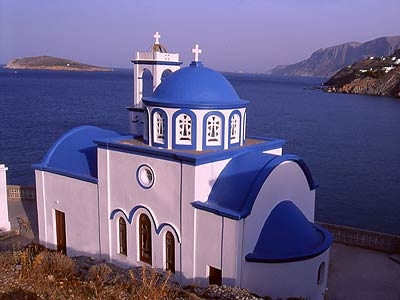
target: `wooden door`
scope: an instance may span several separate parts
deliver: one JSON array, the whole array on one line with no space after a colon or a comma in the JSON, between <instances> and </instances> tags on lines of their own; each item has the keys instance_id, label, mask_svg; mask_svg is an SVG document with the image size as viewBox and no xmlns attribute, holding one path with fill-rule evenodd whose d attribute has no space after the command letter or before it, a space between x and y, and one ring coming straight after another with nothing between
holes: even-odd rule
<instances>
[{"instance_id":1,"label":"wooden door","mask_svg":"<svg viewBox=\"0 0 400 300\"><path fill-rule=\"evenodd\" d=\"M57 247L57 251L58 251L64 254L67 254L66 249L66 236L65 217L65 213L57 210L55 211L56 223L56 231Z\"/></svg>"}]
</instances>

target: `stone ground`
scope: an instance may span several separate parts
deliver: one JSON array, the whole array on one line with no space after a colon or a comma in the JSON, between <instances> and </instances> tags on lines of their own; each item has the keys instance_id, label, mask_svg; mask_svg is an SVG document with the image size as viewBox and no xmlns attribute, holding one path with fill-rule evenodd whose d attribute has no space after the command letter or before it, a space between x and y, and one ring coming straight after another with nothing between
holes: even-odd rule
<instances>
[{"instance_id":1,"label":"stone ground","mask_svg":"<svg viewBox=\"0 0 400 300\"><path fill-rule=\"evenodd\" d=\"M331 250L331 258L328 281L328 286L327 299L332 300L400 300L400 263L390 258L388 254L376 251L334 243ZM0 240L0 249L22 246L33 241L37 242L38 233L37 228L37 222L36 203L30 200L22 201L12 200L8 202L12 229L19 230L19 226L16 217L20 217L27 216L31 222L32 226L32 231L26 231L22 230L21 234L7 239Z\"/></svg>"}]
</instances>

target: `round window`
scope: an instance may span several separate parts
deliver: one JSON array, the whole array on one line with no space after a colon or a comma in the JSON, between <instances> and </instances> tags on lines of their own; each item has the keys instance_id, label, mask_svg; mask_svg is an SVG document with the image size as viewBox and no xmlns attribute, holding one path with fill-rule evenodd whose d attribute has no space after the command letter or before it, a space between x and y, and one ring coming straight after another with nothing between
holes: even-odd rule
<instances>
[{"instance_id":1,"label":"round window","mask_svg":"<svg viewBox=\"0 0 400 300\"><path fill-rule=\"evenodd\" d=\"M154 173L151 167L147 165L142 165L138 167L137 174L136 173L138 183L139 183L142 188L150 188L153 186L155 179Z\"/></svg>"}]
</instances>

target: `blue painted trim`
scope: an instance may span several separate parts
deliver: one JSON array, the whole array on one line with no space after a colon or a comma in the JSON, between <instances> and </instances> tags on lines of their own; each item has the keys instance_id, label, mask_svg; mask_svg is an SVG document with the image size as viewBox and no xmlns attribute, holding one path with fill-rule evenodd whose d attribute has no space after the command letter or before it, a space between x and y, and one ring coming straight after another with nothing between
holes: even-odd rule
<instances>
[{"instance_id":1,"label":"blue painted trim","mask_svg":"<svg viewBox=\"0 0 400 300\"><path fill-rule=\"evenodd\" d=\"M143 139L145 143L149 144L150 128L150 122L149 113L147 109L144 110L143 121ZM147 132L147 136L146 134Z\"/></svg>"},{"instance_id":2,"label":"blue painted trim","mask_svg":"<svg viewBox=\"0 0 400 300\"><path fill-rule=\"evenodd\" d=\"M169 133L168 122L168 117L165 111L159 108L154 108L152 111L151 116L152 114L150 125L151 123L151 131L152 135L151 139L152 141L152 145L159 147L167 148L168 146L168 137ZM154 118L155 113L160 113L162 116L164 120L164 143L160 143L156 142L155 135L155 129L156 129L154 125L155 121L155 116Z\"/></svg>"},{"instance_id":3,"label":"blue painted trim","mask_svg":"<svg viewBox=\"0 0 400 300\"><path fill-rule=\"evenodd\" d=\"M136 60L132 59L131 61L133 64L150 65L169 65L178 66L182 64L182 62L167 61L163 61L147 60Z\"/></svg>"},{"instance_id":4,"label":"blue painted trim","mask_svg":"<svg viewBox=\"0 0 400 300\"><path fill-rule=\"evenodd\" d=\"M231 202L232 207L236 205L240 205L240 209L230 209L229 207L223 206L216 202L220 199L209 199L214 194L213 190L218 187L218 179L214 185L207 202L196 201L191 203L193 207L200 209L222 216L237 220L245 218L251 213L252 208L261 188L268 177L276 167L286 161L291 161L297 163L302 170L307 180L310 190L315 190L318 186L313 179L310 170L302 159L295 155L285 154L281 156L269 155L272 157L258 172L254 181L247 183L249 184L248 188L249 192L244 199L237 199L241 202L235 203ZM268 155L267 153L262 155Z\"/></svg>"},{"instance_id":5,"label":"blue painted trim","mask_svg":"<svg viewBox=\"0 0 400 300\"><path fill-rule=\"evenodd\" d=\"M132 224L133 219L136 212L140 209L144 209L148 214L153 224L153 226L157 235L159 235L163 228L165 227L169 227L174 233L179 243L181 243L181 238L176 228L172 225L168 223L161 223L157 228L157 225L151 212L146 206L142 205L137 205L130 210L128 217L126 214L122 209L118 208L114 209L111 213L110 216L110 220L113 220L116 214L119 213L123 214L129 224Z\"/></svg>"},{"instance_id":6,"label":"blue painted trim","mask_svg":"<svg viewBox=\"0 0 400 300\"><path fill-rule=\"evenodd\" d=\"M197 119L195 113L193 113L193 111L186 109L180 109L173 114L172 119L172 147L173 149L194 150L196 149L197 135ZM177 144L176 141L176 135L178 128L177 130L176 119L182 114L186 114L190 116L191 118L191 144L189 145L185 145Z\"/></svg>"},{"instance_id":7,"label":"blue painted trim","mask_svg":"<svg viewBox=\"0 0 400 300\"><path fill-rule=\"evenodd\" d=\"M148 189L152 188L155 182L155 175L154 171L149 165L145 164L142 164L137 168L136 173L136 179L140 187L142 187L144 189ZM150 169L153 175L153 182L148 186L143 185L140 180L140 170L144 167L146 167Z\"/></svg>"},{"instance_id":8,"label":"blue painted trim","mask_svg":"<svg viewBox=\"0 0 400 300\"><path fill-rule=\"evenodd\" d=\"M97 143L99 148L139 155L160 159L179 162L184 164L196 166L230 158L249 151L265 151L280 148L285 144L286 140L262 138L255 138L264 142L256 144L238 147L231 149L218 151L190 152L177 150L159 149L158 148L145 145L144 146L121 143L121 141L132 139L132 134L114 139L100 139L93 141Z\"/></svg>"},{"instance_id":9,"label":"blue painted trim","mask_svg":"<svg viewBox=\"0 0 400 300\"><path fill-rule=\"evenodd\" d=\"M33 163L32 168L36 170L44 171L55 174L75 179L88 182L91 183L98 184L98 179L94 177L82 174L74 174L67 171L62 170L44 166L42 163L37 163L39 164L34 164Z\"/></svg>"},{"instance_id":10,"label":"blue painted trim","mask_svg":"<svg viewBox=\"0 0 400 300\"><path fill-rule=\"evenodd\" d=\"M215 103L217 104L209 103L201 103L193 101L194 102L188 102L184 103L178 102L175 103L173 99L167 100L156 98L150 97L146 97L142 99L142 100L145 105L152 106L171 108L175 108L198 109L234 109L247 107L249 101L245 100L241 100L247 102L241 103Z\"/></svg>"},{"instance_id":11,"label":"blue painted trim","mask_svg":"<svg viewBox=\"0 0 400 300\"><path fill-rule=\"evenodd\" d=\"M228 145L229 149L231 146L239 146L241 142L243 139L242 124L242 115L240 111L238 110L234 110L230 113L229 117L228 131ZM231 120L234 114L238 114L239 116L239 141L236 143L231 143Z\"/></svg>"},{"instance_id":12,"label":"blue painted trim","mask_svg":"<svg viewBox=\"0 0 400 300\"><path fill-rule=\"evenodd\" d=\"M202 145L202 149L211 149L213 150L224 149L225 135L225 117L221 112L217 111L210 111L204 115L203 122L203 132L202 136L203 138ZM220 145L212 146L207 146L207 119L209 116L213 116L214 115L220 117L221 121L221 143Z\"/></svg>"}]
</instances>

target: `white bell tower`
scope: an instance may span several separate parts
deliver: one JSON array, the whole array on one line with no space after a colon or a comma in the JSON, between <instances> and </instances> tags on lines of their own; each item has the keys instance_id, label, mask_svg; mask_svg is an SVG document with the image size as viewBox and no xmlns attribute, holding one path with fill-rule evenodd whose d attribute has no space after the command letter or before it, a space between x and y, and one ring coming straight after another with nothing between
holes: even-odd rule
<instances>
[{"instance_id":1,"label":"white bell tower","mask_svg":"<svg viewBox=\"0 0 400 300\"><path fill-rule=\"evenodd\" d=\"M136 58L131 60L134 65L134 87L133 106L129 107L128 108L130 116L130 132L135 135L143 135L144 110L142 102L142 97L151 95L151 94L161 82L163 78L167 76L172 72L179 70L182 63L179 60L179 53L168 53L166 49L159 41L161 36L157 31L154 35L155 41L149 52L136 52Z\"/></svg>"},{"instance_id":2,"label":"white bell tower","mask_svg":"<svg viewBox=\"0 0 400 300\"><path fill-rule=\"evenodd\" d=\"M10 226L8 211L7 196L6 172L8 169L4 164L0 164L0 230L3 231L9 231L11 227Z\"/></svg>"}]
</instances>

